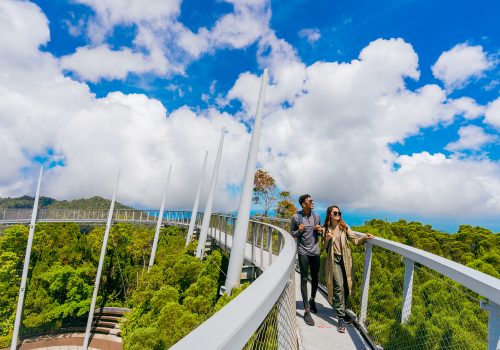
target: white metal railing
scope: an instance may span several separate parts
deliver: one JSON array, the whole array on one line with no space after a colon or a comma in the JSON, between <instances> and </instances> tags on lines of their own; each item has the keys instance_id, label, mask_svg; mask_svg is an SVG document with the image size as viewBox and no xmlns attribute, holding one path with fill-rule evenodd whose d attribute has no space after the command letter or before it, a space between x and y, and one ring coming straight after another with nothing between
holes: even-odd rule
<instances>
[{"instance_id":1,"label":"white metal railing","mask_svg":"<svg viewBox=\"0 0 500 350\"><path fill-rule=\"evenodd\" d=\"M479 306L489 312L488 327L488 350L500 349L500 280L494 277L439 256L410 246L378 237L374 237L366 243L364 255L363 280L361 286L361 298L360 313L357 318L360 325L367 333L366 324L368 307L373 245L395 253L403 257L405 266L403 292L402 298L403 302L400 320L401 323L405 323L411 315L412 303L413 281L415 263L420 264L454 281L487 299L481 301ZM266 220L289 231L290 220L275 218L269 218L259 217L260 220ZM360 238L364 233L354 232Z\"/></svg>"},{"instance_id":2,"label":"white metal railing","mask_svg":"<svg viewBox=\"0 0 500 350\"><path fill-rule=\"evenodd\" d=\"M295 303L286 302L292 294L294 299L293 284L291 277L295 264L296 245L294 240L288 232L276 226L266 223L251 221L247 237L247 247L246 258L265 269L263 273L236 298L172 347L172 349L241 349L252 337L275 306L277 314L274 319L276 339L266 339L270 343L277 344L277 349L297 349L297 343L295 317ZM231 230L234 224L234 217L215 214L212 217L212 229L209 235L218 241L221 246L229 250L232 242Z\"/></svg>"},{"instance_id":3,"label":"white metal railing","mask_svg":"<svg viewBox=\"0 0 500 350\"><path fill-rule=\"evenodd\" d=\"M401 323L405 323L411 315L412 296L413 286L413 274L415 263L418 263L440 274L449 278L463 286L488 299L488 302L482 301L480 306L489 312L488 333L488 349L493 350L498 349L500 344L500 280L494 277L468 267L437 255L409 246L382 238L375 237L366 243L363 276L359 321L364 325L367 317L368 303L368 295L371 271L372 247L377 246L393 252L404 257L405 267L403 294L403 301L401 319ZM360 238L363 234L359 232L354 233Z\"/></svg>"},{"instance_id":4,"label":"white metal railing","mask_svg":"<svg viewBox=\"0 0 500 350\"><path fill-rule=\"evenodd\" d=\"M236 298L174 346L175 349L208 348L212 349L223 348L241 348L249 341L266 319L275 307L276 311L273 320L267 322L269 327L275 327L275 339L265 341L278 344L279 349L296 349L298 345L296 334L294 288L291 276L295 262L296 244L290 234L281 228L265 223L251 220L247 236L248 253L244 254L247 260L264 271L251 285ZM62 222L105 223L108 215L108 210L40 209L37 218L37 222ZM231 250L234 226L236 222L235 216L220 214L212 214L210 222L209 236L219 242L219 246L227 251ZM113 212L113 222L156 223L159 214L159 210L140 210L120 209ZM26 223L32 211L28 209L0 209L0 224ZM187 211L165 211L162 220L172 224L188 226L192 214ZM202 213L197 213L197 226L201 225ZM267 330L264 332L268 338L271 333Z\"/></svg>"},{"instance_id":5,"label":"white metal railing","mask_svg":"<svg viewBox=\"0 0 500 350\"><path fill-rule=\"evenodd\" d=\"M107 217L109 212L108 209L38 209L36 222L69 222L92 223L106 223ZM115 209L113 213L113 222L133 222L151 224L156 224L160 211L156 209L144 209L140 210L134 209ZM0 224L6 224L29 223L31 218L32 209L0 209ZM163 214L163 221L174 221L178 223L188 224L192 213L189 211L165 211ZM200 218L202 213L198 213L197 222Z\"/></svg>"}]
</instances>

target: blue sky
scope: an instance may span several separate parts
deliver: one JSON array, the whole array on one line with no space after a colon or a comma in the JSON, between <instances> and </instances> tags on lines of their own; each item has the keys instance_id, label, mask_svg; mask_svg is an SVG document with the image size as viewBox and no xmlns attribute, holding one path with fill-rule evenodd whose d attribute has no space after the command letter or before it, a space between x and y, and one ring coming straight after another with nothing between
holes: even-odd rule
<instances>
[{"instance_id":1,"label":"blue sky","mask_svg":"<svg viewBox=\"0 0 500 350\"><path fill-rule=\"evenodd\" d=\"M290 190L294 196L307 192L317 199L320 208L334 202L342 206L356 224L372 217L417 220L453 233L460 224L481 225L500 232L500 64L500 31L496 18L500 5L495 1L301 1L232 0L226 1L176 0L164 2L107 0L41 1L6 1L0 5L1 31L10 35L0 36L0 69L11 72L0 79L0 130L6 151L1 157L0 192L1 196L30 194L39 164L47 165L45 192L57 198L66 199L99 194L109 197L117 168L123 169L122 202L155 208L168 164L174 167L171 207L189 207L204 152L208 149L211 168L221 126L228 127L215 207L221 210L236 209L262 70L268 67L271 78L266 100L259 164L273 175L282 189Z\"/></svg>"}]
</instances>

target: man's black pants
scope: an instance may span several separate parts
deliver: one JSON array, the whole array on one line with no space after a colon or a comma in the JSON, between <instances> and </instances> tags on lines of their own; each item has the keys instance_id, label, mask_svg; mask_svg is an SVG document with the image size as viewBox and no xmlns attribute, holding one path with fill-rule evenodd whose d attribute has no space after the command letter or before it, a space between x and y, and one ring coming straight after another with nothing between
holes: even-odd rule
<instances>
[{"instance_id":1,"label":"man's black pants","mask_svg":"<svg viewBox=\"0 0 500 350\"><path fill-rule=\"evenodd\" d=\"M311 291L311 298L315 298L318 286L318 277L320 265L320 255L315 255L311 256L298 254L299 266L301 278L301 293L305 309L309 309L309 304L307 294L307 285L309 273L310 269L311 281L312 288Z\"/></svg>"}]
</instances>

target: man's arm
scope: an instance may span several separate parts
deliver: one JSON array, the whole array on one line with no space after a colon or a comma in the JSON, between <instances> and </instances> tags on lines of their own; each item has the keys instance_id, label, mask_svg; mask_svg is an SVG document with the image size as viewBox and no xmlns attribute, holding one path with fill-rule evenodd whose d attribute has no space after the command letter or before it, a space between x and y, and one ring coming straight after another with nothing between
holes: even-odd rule
<instances>
[{"instance_id":1,"label":"man's arm","mask_svg":"<svg viewBox=\"0 0 500 350\"><path fill-rule=\"evenodd\" d=\"M302 233L299 230L299 226L298 219L295 218L295 214L291 219L290 230L291 235L295 238L300 237L298 236Z\"/></svg>"}]
</instances>

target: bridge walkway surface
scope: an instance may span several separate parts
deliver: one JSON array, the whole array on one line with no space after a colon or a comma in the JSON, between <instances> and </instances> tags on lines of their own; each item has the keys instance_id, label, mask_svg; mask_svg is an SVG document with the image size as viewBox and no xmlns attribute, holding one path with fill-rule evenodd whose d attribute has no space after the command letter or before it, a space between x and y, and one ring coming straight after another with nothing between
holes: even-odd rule
<instances>
[{"instance_id":1,"label":"bridge walkway surface","mask_svg":"<svg viewBox=\"0 0 500 350\"><path fill-rule=\"evenodd\" d=\"M296 272L295 279L296 318L298 329L299 348L305 350L334 350L371 349L357 329L351 324L346 325L346 333L339 333L337 330L337 319L331 306L328 302L326 296L322 294L319 290L316 296L316 301L318 313L312 315L316 326L308 326L303 319L303 304L300 289L300 274ZM220 233L218 229L214 229L210 233L210 235L223 249L226 242L224 231ZM245 249L245 257L248 261L252 261L252 251L251 244L247 243ZM266 250L262 257L262 267L264 269L270 265L268 252ZM254 262L260 265L261 259L260 250L256 249L254 252ZM232 245L232 235L227 235L227 249L231 249ZM272 259L273 261L279 257L273 253ZM309 283L308 288L310 294L311 287ZM218 241L221 236L221 242Z\"/></svg>"},{"instance_id":2,"label":"bridge walkway surface","mask_svg":"<svg viewBox=\"0 0 500 350\"><path fill-rule=\"evenodd\" d=\"M328 302L326 297L319 289L315 299L318 312L317 314L311 314L315 323L314 327L306 324L303 318L304 311L300 288L300 274L296 272L295 275L296 315L301 344L302 349L333 350L371 349L357 329L351 324L346 324L346 333L339 333L337 330L338 320L332 307ZM310 295L311 287L309 283L308 290Z\"/></svg>"}]
</instances>

